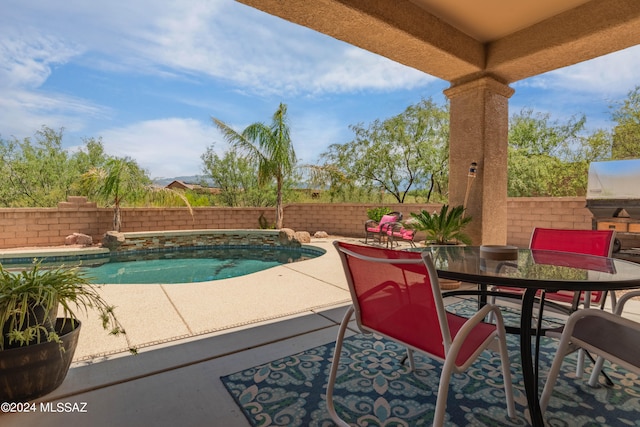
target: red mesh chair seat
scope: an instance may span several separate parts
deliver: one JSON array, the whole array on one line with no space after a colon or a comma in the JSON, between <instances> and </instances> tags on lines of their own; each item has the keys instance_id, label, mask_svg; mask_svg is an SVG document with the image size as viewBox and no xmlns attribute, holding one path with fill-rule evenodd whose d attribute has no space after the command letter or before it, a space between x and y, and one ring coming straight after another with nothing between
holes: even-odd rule
<instances>
[{"instance_id":1,"label":"red mesh chair seat","mask_svg":"<svg viewBox=\"0 0 640 427\"><path fill-rule=\"evenodd\" d=\"M370 332L380 333L386 336L394 336L397 340L438 358L443 361L446 356L444 349L442 337L439 330L434 331L432 320L423 314L430 309L424 305L409 303L392 312L387 311L384 315L376 316L376 320L370 320L368 325L363 328ZM474 330L472 335L465 339L456 358L456 365L461 366L466 364L474 355L479 347L483 346L485 341L493 339L496 331L495 325L487 323L480 323ZM447 323L453 340L468 319L448 312L446 313ZM380 311L378 307L370 307L366 304L368 309ZM376 302L384 306L384 299Z\"/></svg>"},{"instance_id":2,"label":"red mesh chair seat","mask_svg":"<svg viewBox=\"0 0 640 427\"><path fill-rule=\"evenodd\" d=\"M411 351L416 350L444 362L440 379L433 426L441 426L444 421L448 389L452 373L462 372L468 368L482 351L494 344L498 345L501 360L508 414L512 417L515 412L503 319L498 308L489 304L485 306L469 319L446 312L435 269L428 253L397 251L373 247L333 242L339 252L349 287L353 304L347 311L340 325L327 388L327 406L333 420L340 426L347 427L347 423L338 416L334 408L333 393L345 332L353 314L361 331L375 333L406 346L409 352L409 360L413 370L413 359ZM482 321L491 312L496 318L496 324L489 324Z\"/></svg>"}]
</instances>

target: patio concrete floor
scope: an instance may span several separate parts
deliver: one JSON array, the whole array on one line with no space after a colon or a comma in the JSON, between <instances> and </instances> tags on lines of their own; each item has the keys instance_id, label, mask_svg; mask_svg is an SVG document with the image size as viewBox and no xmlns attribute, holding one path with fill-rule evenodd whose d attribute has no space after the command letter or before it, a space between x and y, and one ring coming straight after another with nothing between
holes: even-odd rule
<instances>
[{"instance_id":1,"label":"patio concrete floor","mask_svg":"<svg viewBox=\"0 0 640 427\"><path fill-rule=\"evenodd\" d=\"M336 340L337 329L349 300L349 294L338 256L331 244L331 239L315 239L311 244L327 249L327 254L312 260L277 267L247 276L202 284L113 286L104 286L105 296L117 307L117 314L127 331L127 339L109 337L92 318L85 320L74 364L61 387L36 402L36 412L0 414L0 425L5 426L149 426L250 426L220 380L219 377ZM64 403L83 412L41 412L40 402ZM640 302L632 301L625 311L640 319ZM121 351L133 344L140 348L136 357Z\"/></svg>"}]
</instances>

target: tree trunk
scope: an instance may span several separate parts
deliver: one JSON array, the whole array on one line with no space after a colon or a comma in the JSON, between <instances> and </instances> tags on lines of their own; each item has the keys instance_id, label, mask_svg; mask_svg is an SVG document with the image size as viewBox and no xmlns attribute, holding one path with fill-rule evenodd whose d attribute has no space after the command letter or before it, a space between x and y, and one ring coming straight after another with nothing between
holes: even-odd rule
<instances>
[{"instance_id":1,"label":"tree trunk","mask_svg":"<svg viewBox=\"0 0 640 427\"><path fill-rule=\"evenodd\" d=\"M120 207L117 203L114 210L113 226L113 230L119 232L120 232L121 224L121 214Z\"/></svg>"},{"instance_id":2,"label":"tree trunk","mask_svg":"<svg viewBox=\"0 0 640 427\"><path fill-rule=\"evenodd\" d=\"M275 219L276 221L275 228L280 230L283 226L283 204L282 185L282 181L279 177L277 180L277 191L276 208L276 212Z\"/></svg>"}]
</instances>

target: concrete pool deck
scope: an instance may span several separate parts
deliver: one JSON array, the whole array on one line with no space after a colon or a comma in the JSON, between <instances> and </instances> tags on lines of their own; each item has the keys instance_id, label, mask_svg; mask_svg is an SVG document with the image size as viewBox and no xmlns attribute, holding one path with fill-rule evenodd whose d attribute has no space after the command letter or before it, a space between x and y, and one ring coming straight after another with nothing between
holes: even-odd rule
<instances>
[{"instance_id":1,"label":"concrete pool deck","mask_svg":"<svg viewBox=\"0 0 640 427\"><path fill-rule=\"evenodd\" d=\"M140 351L147 347L186 338L190 338L296 315L300 315L331 306L349 303L350 297L338 255L332 246L332 239L314 240L311 245L326 250L325 254L313 259L278 266L248 275L228 279L206 282L178 284L132 285L103 285L99 291L111 305L116 306L116 314L126 331L126 336L116 337L108 336L95 315L84 318L78 346L74 360L81 361L125 351L131 346L137 347Z\"/></svg>"},{"instance_id":2,"label":"concrete pool deck","mask_svg":"<svg viewBox=\"0 0 640 427\"><path fill-rule=\"evenodd\" d=\"M75 364L92 363L121 355L128 355L128 348L135 347L140 351L159 345L242 327L308 313L337 305L347 304L351 299L337 253L332 245L333 238L322 239L312 239L310 246L324 249L327 253L314 259L282 265L248 275L228 279L197 283L167 284L104 285L100 287L100 292L108 303L116 307L115 314L128 334L124 336L112 336L102 329L96 312L81 315L82 328L74 359ZM106 249L94 248L64 248L46 248L46 253L54 253L59 256L81 253L99 253ZM30 248L26 249L0 251L0 257L28 257L42 254L43 248ZM361 239L341 239L357 242Z\"/></svg>"}]
</instances>

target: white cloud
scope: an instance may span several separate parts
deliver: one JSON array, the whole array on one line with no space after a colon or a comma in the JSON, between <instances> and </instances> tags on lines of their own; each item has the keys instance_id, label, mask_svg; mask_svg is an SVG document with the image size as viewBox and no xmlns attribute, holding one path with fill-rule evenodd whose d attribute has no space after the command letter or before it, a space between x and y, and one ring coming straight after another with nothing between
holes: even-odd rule
<instances>
[{"instance_id":1,"label":"white cloud","mask_svg":"<svg viewBox=\"0 0 640 427\"><path fill-rule=\"evenodd\" d=\"M66 62L80 53L78 49L68 45L53 37L30 32L28 39L22 38L25 32L15 31L8 36L4 34L0 41L0 87L10 88L15 87L37 88L50 76L52 66Z\"/></svg>"},{"instance_id":2,"label":"white cloud","mask_svg":"<svg viewBox=\"0 0 640 427\"><path fill-rule=\"evenodd\" d=\"M417 70L409 68L384 58L354 47L348 47L328 59L325 72L318 75L315 79L311 78L315 92L349 92L366 89L387 90L413 88L437 81L438 79Z\"/></svg>"},{"instance_id":3,"label":"white cloud","mask_svg":"<svg viewBox=\"0 0 640 427\"><path fill-rule=\"evenodd\" d=\"M40 86L49 78L55 67L68 62L82 53L82 49L74 43L68 43L55 36L44 34L37 30L7 26L6 22L0 31L0 89L3 93L0 97L0 110L4 112L0 116L0 129L5 137L11 135L20 138L24 138L43 125L55 128L64 127L68 129L77 130L82 128L84 120L107 114L108 109L96 105L90 101L71 95L39 90Z\"/></svg>"},{"instance_id":4,"label":"white cloud","mask_svg":"<svg viewBox=\"0 0 640 427\"><path fill-rule=\"evenodd\" d=\"M626 95L629 90L638 84L638 69L640 69L640 45L588 61L569 68L558 70L553 73L559 78L558 84L564 86L570 90L596 92L607 94Z\"/></svg>"},{"instance_id":5,"label":"white cloud","mask_svg":"<svg viewBox=\"0 0 640 427\"><path fill-rule=\"evenodd\" d=\"M364 89L387 90L425 85L435 79L425 74L299 26L294 25L236 3L195 2L190 8L182 6L174 11L155 18L156 27L138 53L148 57L154 62L176 70L204 74L231 82L248 92L267 94L340 93Z\"/></svg>"},{"instance_id":6,"label":"white cloud","mask_svg":"<svg viewBox=\"0 0 640 427\"><path fill-rule=\"evenodd\" d=\"M54 93L31 92L27 90L13 89L3 89L0 99L0 125L0 133L3 138L14 136L20 139L32 135L34 131L45 125L51 128L64 128L68 131L74 132L84 130L88 120L107 117L112 113L108 107L98 106L87 100L66 95Z\"/></svg>"},{"instance_id":7,"label":"white cloud","mask_svg":"<svg viewBox=\"0 0 640 427\"><path fill-rule=\"evenodd\" d=\"M514 84L516 92L509 106L512 112L519 112L521 108L532 108L538 111L549 113L555 120L566 121L572 117L584 115L587 119L586 127L588 131L611 128L612 124L610 117L612 107L626 98L629 92L639 85L638 74L640 67L640 45L568 67L543 74Z\"/></svg>"},{"instance_id":8,"label":"white cloud","mask_svg":"<svg viewBox=\"0 0 640 427\"><path fill-rule=\"evenodd\" d=\"M575 93L598 94L606 98L614 98L625 97L629 91L639 84L638 77L638 71L640 67L640 45L629 48L571 66L549 72L537 77L532 78L518 84L524 86L562 91L566 93Z\"/></svg>"},{"instance_id":9,"label":"white cloud","mask_svg":"<svg viewBox=\"0 0 640 427\"><path fill-rule=\"evenodd\" d=\"M221 140L217 131L213 126L192 119L168 118L169 119L153 120L137 123L121 128L103 130L101 133L105 150L108 154L120 157L128 156L136 160L141 167L149 171L152 178L201 174L202 164L200 157L213 142Z\"/></svg>"}]
</instances>

